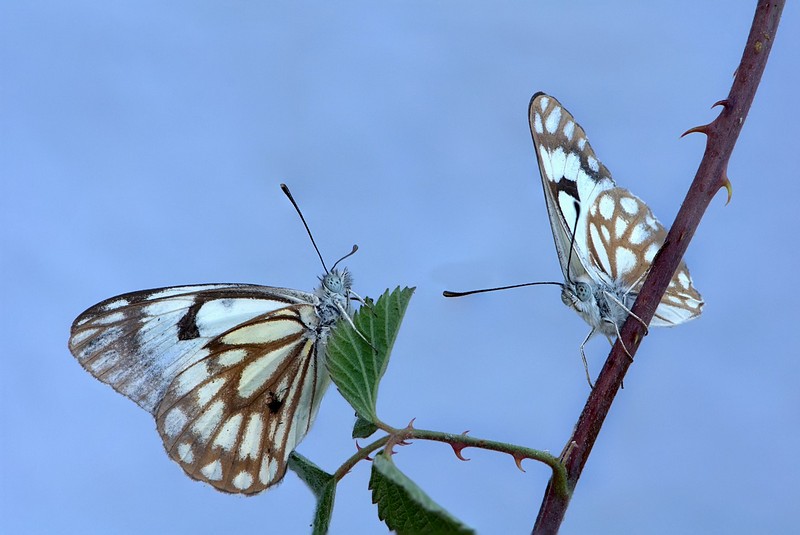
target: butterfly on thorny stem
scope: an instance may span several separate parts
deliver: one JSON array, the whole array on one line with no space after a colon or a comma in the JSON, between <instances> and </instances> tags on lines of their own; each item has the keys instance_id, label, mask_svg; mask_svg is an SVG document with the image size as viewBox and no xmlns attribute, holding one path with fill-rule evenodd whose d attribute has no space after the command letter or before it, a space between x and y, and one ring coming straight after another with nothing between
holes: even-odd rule
<instances>
[{"instance_id":1,"label":"butterfly on thorny stem","mask_svg":"<svg viewBox=\"0 0 800 535\"><path fill-rule=\"evenodd\" d=\"M543 93L537 93L532 98L529 107L529 122L544 191L545 202L557 253L565 283L530 283L497 288L502 289L537 284L556 284L562 287L562 301L577 312L592 328L580 347L587 378L591 384L584 352L585 344L598 331L612 341L626 320L655 256L666 238L666 231L643 201L627 190L616 185L609 171L597 158L586 137L585 131L556 99ZM681 262L656 310L649 326L674 326L695 318L701 314L703 301L693 284L685 263ZM448 296L462 296L473 292L444 292Z\"/></svg>"}]
</instances>

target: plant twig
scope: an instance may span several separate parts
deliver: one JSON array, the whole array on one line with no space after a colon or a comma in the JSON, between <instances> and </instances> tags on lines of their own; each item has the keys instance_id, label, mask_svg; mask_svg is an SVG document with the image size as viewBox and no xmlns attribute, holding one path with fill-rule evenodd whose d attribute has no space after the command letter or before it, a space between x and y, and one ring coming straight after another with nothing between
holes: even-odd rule
<instances>
[{"instance_id":1,"label":"plant twig","mask_svg":"<svg viewBox=\"0 0 800 535\"><path fill-rule=\"evenodd\" d=\"M709 204L720 188L726 187L730 201L731 186L727 176L727 165L735 144L753 100L775 38L785 0L759 0L744 52L728 97L716 104L724 107L719 116L709 124L687 131L707 134L707 143L703 157L693 182L679 211L662 248L653 261L652 268L632 309L633 314L628 318L603 368L582 412L562 457L567 469L570 494L566 496L556 491L553 479L548 484L533 531L535 535L556 533L564 518L570 498L612 403L632 359L625 353L625 348L634 356L646 330L639 321L632 319L634 315L649 323Z\"/></svg>"},{"instance_id":2,"label":"plant twig","mask_svg":"<svg viewBox=\"0 0 800 535\"><path fill-rule=\"evenodd\" d=\"M379 449L384 448L390 451L397 445L405 445L407 440L424 440L442 442L450 445L457 458L463 461L468 461L462 455L462 450L471 447L508 454L512 456L518 468L524 472L521 462L526 459L536 460L548 465L553 470L554 491L564 496L568 494L567 481L567 473L560 459L547 452L516 445L469 436L465 433L456 434L413 428L413 420L406 428L396 429L381 422L380 428L389 434L384 436L363 447L359 447L359 451L346 460L333 474L336 481L341 480L360 461L370 459L369 455Z\"/></svg>"},{"instance_id":3,"label":"plant twig","mask_svg":"<svg viewBox=\"0 0 800 535\"><path fill-rule=\"evenodd\" d=\"M443 442L448 444L452 447L455 454L460 460L466 460L461 453L463 449L470 447L510 454L513 458L518 468L524 471L521 464L523 459L530 459L539 461L548 465L553 470L554 492L564 496L568 496L566 473L562 462L556 457L547 452L506 443L473 437L465 434L460 435L419 429L409 428L406 432L405 438Z\"/></svg>"}]
</instances>

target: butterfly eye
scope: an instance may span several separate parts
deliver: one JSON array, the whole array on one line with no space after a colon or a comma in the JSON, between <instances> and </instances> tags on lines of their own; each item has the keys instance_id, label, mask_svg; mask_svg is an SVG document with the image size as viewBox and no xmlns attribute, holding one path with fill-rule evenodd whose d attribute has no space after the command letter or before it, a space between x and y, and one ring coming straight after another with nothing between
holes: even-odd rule
<instances>
[{"instance_id":1,"label":"butterfly eye","mask_svg":"<svg viewBox=\"0 0 800 535\"><path fill-rule=\"evenodd\" d=\"M577 282L575 286L575 292L577 296L581 301L585 302L589 300L591 296L591 290L588 284L583 282Z\"/></svg>"},{"instance_id":2,"label":"butterfly eye","mask_svg":"<svg viewBox=\"0 0 800 535\"><path fill-rule=\"evenodd\" d=\"M326 276L323 282L327 290L333 293L343 293L344 289L343 280L338 276L332 275L330 276Z\"/></svg>"}]
</instances>

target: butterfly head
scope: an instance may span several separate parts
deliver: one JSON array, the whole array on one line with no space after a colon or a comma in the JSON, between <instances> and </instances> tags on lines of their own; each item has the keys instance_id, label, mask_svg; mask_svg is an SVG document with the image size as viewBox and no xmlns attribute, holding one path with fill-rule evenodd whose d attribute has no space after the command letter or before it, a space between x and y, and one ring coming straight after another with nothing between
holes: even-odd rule
<instances>
[{"instance_id":1,"label":"butterfly head","mask_svg":"<svg viewBox=\"0 0 800 535\"><path fill-rule=\"evenodd\" d=\"M346 296L349 294L352 284L352 276L346 268L341 270L341 271L334 268L320 279L322 283L319 290L325 293L336 294Z\"/></svg>"},{"instance_id":2,"label":"butterfly head","mask_svg":"<svg viewBox=\"0 0 800 535\"><path fill-rule=\"evenodd\" d=\"M338 312L345 311L349 312L350 308L350 301L352 282L352 277L347 269L337 270L335 268L321 277L321 285L316 289L316 294L323 306L336 309Z\"/></svg>"},{"instance_id":3,"label":"butterfly head","mask_svg":"<svg viewBox=\"0 0 800 535\"><path fill-rule=\"evenodd\" d=\"M591 325L595 326L599 322L598 311L597 300L594 294L593 287L589 282L577 279L575 280L567 280L562 287L561 298L563 303L567 306L575 310Z\"/></svg>"},{"instance_id":4,"label":"butterfly head","mask_svg":"<svg viewBox=\"0 0 800 535\"><path fill-rule=\"evenodd\" d=\"M610 337L624 324L637 293L618 287L588 282L584 280L566 281L562 289L562 301L568 306L574 309L588 324Z\"/></svg>"},{"instance_id":5,"label":"butterfly head","mask_svg":"<svg viewBox=\"0 0 800 535\"><path fill-rule=\"evenodd\" d=\"M562 287L561 297L564 304L579 311L584 308L591 305L594 299L591 285L584 281L579 280L573 281L568 281Z\"/></svg>"}]
</instances>

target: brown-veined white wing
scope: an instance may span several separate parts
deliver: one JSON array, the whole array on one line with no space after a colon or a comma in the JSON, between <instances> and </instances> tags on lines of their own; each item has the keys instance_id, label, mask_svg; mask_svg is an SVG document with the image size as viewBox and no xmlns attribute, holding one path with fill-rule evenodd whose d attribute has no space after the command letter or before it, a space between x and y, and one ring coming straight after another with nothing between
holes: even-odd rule
<instances>
[{"instance_id":1,"label":"brown-veined white wing","mask_svg":"<svg viewBox=\"0 0 800 535\"><path fill-rule=\"evenodd\" d=\"M655 254L663 243L666 233L645 203L626 190L615 185L609 171L596 156L583 129L569 112L554 98L543 93L533 95L529 108L530 127L543 184L545 199L558 256L566 280L562 299L579 313L593 328L609 336L615 335L626 318ZM701 313L703 300L693 286L688 270L682 261L657 309L651 325L656 326L676 325L697 317Z\"/></svg>"},{"instance_id":2,"label":"brown-veined white wing","mask_svg":"<svg viewBox=\"0 0 800 535\"><path fill-rule=\"evenodd\" d=\"M85 369L153 414L167 452L192 478L205 481L222 491L247 494L260 492L282 479L289 455L309 430L329 380L324 361L327 333L347 306L350 288L349 273L332 271L323 277L323 283L315 295L290 289L240 284L216 284L174 287L130 293L103 301L81 314L73 324L68 347Z\"/></svg>"}]
</instances>

